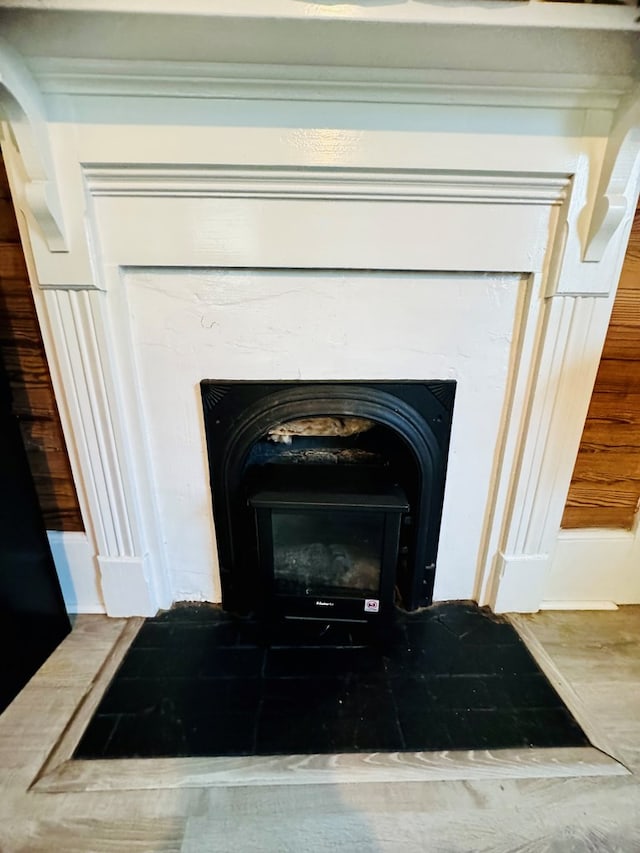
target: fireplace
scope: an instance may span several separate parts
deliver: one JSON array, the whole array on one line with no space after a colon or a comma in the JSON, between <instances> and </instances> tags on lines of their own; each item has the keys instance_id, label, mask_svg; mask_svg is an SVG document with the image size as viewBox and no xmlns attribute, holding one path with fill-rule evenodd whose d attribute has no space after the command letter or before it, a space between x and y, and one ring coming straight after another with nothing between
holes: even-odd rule
<instances>
[{"instance_id":1,"label":"fireplace","mask_svg":"<svg viewBox=\"0 0 640 853\"><path fill-rule=\"evenodd\" d=\"M380 619L391 611L395 590L401 604L409 610L431 603L434 582L456 382L202 382L201 386L224 607L235 610L263 610L266 603L289 616L330 619Z\"/></svg>"},{"instance_id":2,"label":"fireplace","mask_svg":"<svg viewBox=\"0 0 640 853\"><path fill-rule=\"evenodd\" d=\"M499 610L536 611L553 585L561 518L640 184L635 12L628 7L533 2L476 4L473 9L428 3L319 7L283 0L274 15L222 0L213 12L126 11L113 18L112 39L102 38L109 13L20 7L1 10L0 93L4 109L3 152L27 247L34 291L87 536L64 551L70 572L87 596L80 608L118 616L152 614L178 601L234 602L238 537L220 496L211 417L203 408L200 382L286 385L285 393L326 384L344 389L430 381L457 383L441 491L435 504L441 516L420 540L406 541L426 506L417 477L377 482L381 513L400 516L394 584L408 609L429 601L470 599ZM397 433L409 448L415 442L387 412L387 420L345 405L345 411L288 409L245 438L262 451L268 429L307 416L361 417ZM282 510L283 490L267 505L268 483L254 483L233 512L251 532ZM571 576L575 600L585 599L583 563ZM253 533L254 556L241 564L260 565Z\"/></svg>"}]
</instances>

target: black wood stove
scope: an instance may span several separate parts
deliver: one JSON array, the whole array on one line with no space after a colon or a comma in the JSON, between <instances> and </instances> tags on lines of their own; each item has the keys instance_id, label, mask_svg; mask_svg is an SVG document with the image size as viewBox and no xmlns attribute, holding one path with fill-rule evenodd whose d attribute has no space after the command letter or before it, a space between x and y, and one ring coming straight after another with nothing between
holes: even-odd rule
<instances>
[{"instance_id":1,"label":"black wood stove","mask_svg":"<svg viewBox=\"0 0 640 853\"><path fill-rule=\"evenodd\" d=\"M265 600L276 617L318 619L325 621L378 621L386 619L392 611L402 516L410 511L406 496L398 485L390 483L386 470L322 465L307 467L274 465L267 468L260 488L250 495L249 502L256 512L259 563L262 569Z\"/></svg>"},{"instance_id":2,"label":"black wood stove","mask_svg":"<svg viewBox=\"0 0 640 853\"><path fill-rule=\"evenodd\" d=\"M396 602L408 610L431 604L456 382L227 382L206 380L201 385L224 609L236 612L299 619L383 621Z\"/></svg>"}]
</instances>

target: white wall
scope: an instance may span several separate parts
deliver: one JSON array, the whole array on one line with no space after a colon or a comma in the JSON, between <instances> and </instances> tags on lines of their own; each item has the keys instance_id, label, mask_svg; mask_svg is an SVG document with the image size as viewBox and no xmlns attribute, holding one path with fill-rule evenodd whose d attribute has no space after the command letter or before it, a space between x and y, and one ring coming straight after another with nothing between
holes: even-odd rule
<instances>
[{"instance_id":1,"label":"white wall","mask_svg":"<svg viewBox=\"0 0 640 853\"><path fill-rule=\"evenodd\" d=\"M480 545L500 424L505 411L505 398L518 305L526 281L517 276L249 271L214 270L185 273L162 271L127 273L122 284L127 296L155 488L176 598L218 600L219 592L199 385L201 379L381 379L456 379L457 387L435 591L437 599L471 599L476 588Z\"/></svg>"}]
</instances>

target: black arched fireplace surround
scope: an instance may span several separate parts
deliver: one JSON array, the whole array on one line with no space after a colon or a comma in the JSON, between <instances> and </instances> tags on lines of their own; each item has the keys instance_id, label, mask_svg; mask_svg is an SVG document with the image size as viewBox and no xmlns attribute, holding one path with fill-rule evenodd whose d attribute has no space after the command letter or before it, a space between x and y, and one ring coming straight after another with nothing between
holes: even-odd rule
<instances>
[{"instance_id":1,"label":"black arched fireplace surround","mask_svg":"<svg viewBox=\"0 0 640 853\"><path fill-rule=\"evenodd\" d=\"M395 603L408 611L431 604L456 383L452 381L363 382L280 382L203 380L201 387L224 609L239 613L268 615L274 608L282 617L369 621L384 617ZM346 594L335 585L336 566L353 580L355 589ZM339 433L314 434L314 425L327 422L350 427ZM291 558L292 548L288 539L305 541L301 557ZM363 565L365 551L369 556L366 570L357 574L353 565ZM316 581L308 576L315 566L323 577ZM293 436L282 426L303 425ZM305 577L291 577L292 563ZM374 584L371 566L375 564L380 576Z\"/></svg>"}]
</instances>

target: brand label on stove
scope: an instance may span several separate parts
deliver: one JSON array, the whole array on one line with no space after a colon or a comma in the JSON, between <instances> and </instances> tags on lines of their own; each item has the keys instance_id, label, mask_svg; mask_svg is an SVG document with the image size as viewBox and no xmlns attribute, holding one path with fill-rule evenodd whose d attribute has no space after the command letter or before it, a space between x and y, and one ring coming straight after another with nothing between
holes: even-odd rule
<instances>
[{"instance_id":1,"label":"brand label on stove","mask_svg":"<svg viewBox=\"0 0 640 853\"><path fill-rule=\"evenodd\" d=\"M321 600L316 600L315 603L316 606L325 607L332 607L334 606L334 602Z\"/></svg>"},{"instance_id":2,"label":"brand label on stove","mask_svg":"<svg viewBox=\"0 0 640 853\"><path fill-rule=\"evenodd\" d=\"M364 610L367 612L379 612L379 599L365 599L364 606Z\"/></svg>"}]
</instances>

